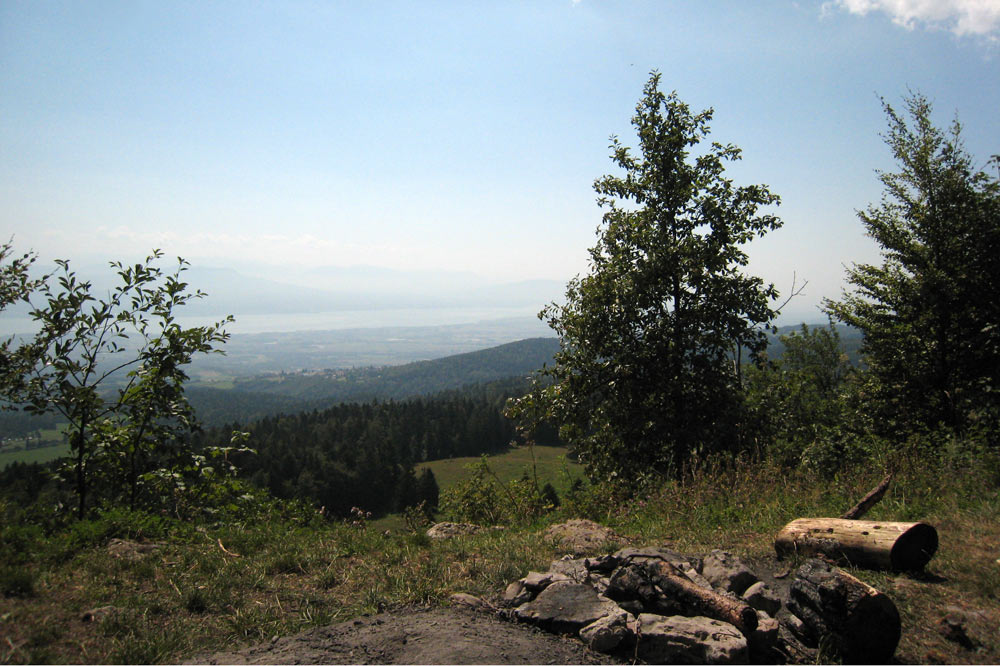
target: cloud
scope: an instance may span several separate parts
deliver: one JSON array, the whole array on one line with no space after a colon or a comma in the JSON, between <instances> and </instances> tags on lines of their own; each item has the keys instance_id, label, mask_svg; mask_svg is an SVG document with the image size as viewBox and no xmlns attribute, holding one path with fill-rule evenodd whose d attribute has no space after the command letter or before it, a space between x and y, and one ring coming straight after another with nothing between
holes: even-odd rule
<instances>
[{"instance_id":1,"label":"cloud","mask_svg":"<svg viewBox=\"0 0 1000 666\"><path fill-rule=\"evenodd\" d=\"M959 36L976 36L995 41L1000 37L1000 0L835 0L824 4L824 10L828 10L830 6L842 8L853 14L865 15L871 12L882 12L889 16L893 22L911 30L919 25L923 25L929 28L946 29Z\"/></svg>"}]
</instances>

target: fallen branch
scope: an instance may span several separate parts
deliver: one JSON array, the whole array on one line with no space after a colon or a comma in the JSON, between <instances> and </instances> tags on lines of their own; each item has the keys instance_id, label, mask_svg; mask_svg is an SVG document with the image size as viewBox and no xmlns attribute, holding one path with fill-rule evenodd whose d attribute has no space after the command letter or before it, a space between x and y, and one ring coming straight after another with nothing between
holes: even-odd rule
<instances>
[{"instance_id":1,"label":"fallen branch","mask_svg":"<svg viewBox=\"0 0 1000 666\"><path fill-rule=\"evenodd\" d=\"M893 473L889 473L885 478L856 505L840 516L841 519L859 519L867 513L876 503L880 501L886 492L893 477Z\"/></svg>"},{"instance_id":2,"label":"fallen branch","mask_svg":"<svg viewBox=\"0 0 1000 666\"><path fill-rule=\"evenodd\" d=\"M663 591L668 597L682 604L685 608L704 614L709 617L730 623L749 638L757 627L757 612L744 602L720 594L712 590L697 585L670 563L663 559L646 563L647 570L653 583Z\"/></svg>"}]
</instances>

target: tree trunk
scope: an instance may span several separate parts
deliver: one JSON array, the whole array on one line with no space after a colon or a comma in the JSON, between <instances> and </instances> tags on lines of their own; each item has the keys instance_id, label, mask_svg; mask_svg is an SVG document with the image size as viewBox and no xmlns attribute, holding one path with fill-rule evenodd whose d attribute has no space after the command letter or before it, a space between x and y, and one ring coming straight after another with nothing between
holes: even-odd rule
<instances>
[{"instance_id":1,"label":"tree trunk","mask_svg":"<svg viewBox=\"0 0 1000 666\"><path fill-rule=\"evenodd\" d=\"M900 617L894 603L884 594L847 573L820 560L812 559L800 567L791 586L788 610L801 619L817 645L836 654L845 663L886 663L892 658L901 635Z\"/></svg>"},{"instance_id":2,"label":"tree trunk","mask_svg":"<svg viewBox=\"0 0 1000 666\"><path fill-rule=\"evenodd\" d=\"M938 536L934 527L922 522L912 523L867 521L832 518L801 518L788 523L775 538L774 546L779 558L790 554L813 555L823 554L839 562L866 568L902 571L922 569L935 553L938 545Z\"/></svg>"}]
</instances>

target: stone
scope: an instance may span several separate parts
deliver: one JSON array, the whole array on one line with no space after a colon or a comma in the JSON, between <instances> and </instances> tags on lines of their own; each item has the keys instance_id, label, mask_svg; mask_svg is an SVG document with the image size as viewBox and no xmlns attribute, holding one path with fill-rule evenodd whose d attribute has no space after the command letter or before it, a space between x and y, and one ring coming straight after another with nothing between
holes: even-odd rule
<instances>
[{"instance_id":1,"label":"stone","mask_svg":"<svg viewBox=\"0 0 1000 666\"><path fill-rule=\"evenodd\" d=\"M730 553L716 549L711 552L703 561L701 575L716 588L739 596L748 588L760 579L738 558Z\"/></svg>"},{"instance_id":2,"label":"stone","mask_svg":"<svg viewBox=\"0 0 1000 666\"><path fill-rule=\"evenodd\" d=\"M494 611L495 609L492 605L480 598L466 593L455 593L450 596L450 600L453 605L461 605L482 611Z\"/></svg>"},{"instance_id":3,"label":"stone","mask_svg":"<svg viewBox=\"0 0 1000 666\"><path fill-rule=\"evenodd\" d=\"M546 530L545 535L555 540L559 548L574 554L581 555L600 548L609 542L622 542L621 538L608 528L586 519L573 519L563 523L551 526Z\"/></svg>"},{"instance_id":4,"label":"stone","mask_svg":"<svg viewBox=\"0 0 1000 666\"><path fill-rule=\"evenodd\" d=\"M639 658L651 663L728 664L746 663L748 659L748 642L736 627L724 622L704 617L663 616L643 613L639 618L638 640L636 654Z\"/></svg>"},{"instance_id":5,"label":"stone","mask_svg":"<svg viewBox=\"0 0 1000 666\"><path fill-rule=\"evenodd\" d=\"M443 539L466 535L475 534L485 529L478 525L466 523L440 522L430 527L426 533L429 538L438 539Z\"/></svg>"},{"instance_id":6,"label":"stone","mask_svg":"<svg viewBox=\"0 0 1000 666\"><path fill-rule=\"evenodd\" d=\"M576 559L569 557L554 561L550 564L549 571L553 573L559 573L565 575L576 582L582 583L587 581L589 577L589 572L586 565L587 559Z\"/></svg>"},{"instance_id":7,"label":"stone","mask_svg":"<svg viewBox=\"0 0 1000 666\"><path fill-rule=\"evenodd\" d=\"M699 586L710 590L714 589L709 581L703 577L691 563L682 563L678 568L687 578Z\"/></svg>"},{"instance_id":8,"label":"stone","mask_svg":"<svg viewBox=\"0 0 1000 666\"><path fill-rule=\"evenodd\" d=\"M592 650L606 653L611 652L633 635L628 625L629 613L622 611L607 615L582 628L579 633L581 640Z\"/></svg>"},{"instance_id":9,"label":"stone","mask_svg":"<svg viewBox=\"0 0 1000 666\"><path fill-rule=\"evenodd\" d=\"M508 606L519 606L532 600L535 595L529 590L525 586L522 580L517 580L508 585L502 597L504 604Z\"/></svg>"},{"instance_id":10,"label":"stone","mask_svg":"<svg viewBox=\"0 0 1000 666\"><path fill-rule=\"evenodd\" d=\"M554 633L575 635L584 627L608 615L618 614L622 611L613 601L601 596L589 585L565 581L559 581L548 586L532 601L515 609L514 614L518 619L538 626Z\"/></svg>"},{"instance_id":11,"label":"stone","mask_svg":"<svg viewBox=\"0 0 1000 666\"><path fill-rule=\"evenodd\" d=\"M584 581L575 581L565 574L550 571L545 573L531 572L521 580L526 588L531 591L536 593L541 591L553 583L562 581L579 582Z\"/></svg>"},{"instance_id":12,"label":"stone","mask_svg":"<svg viewBox=\"0 0 1000 666\"><path fill-rule=\"evenodd\" d=\"M815 648L818 646L817 636L801 619L792 613L788 612L779 617L779 622L780 626L786 628L795 639L802 643L804 647Z\"/></svg>"},{"instance_id":13,"label":"stone","mask_svg":"<svg viewBox=\"0 0 1000 666\"><path fill-rule=\"evenodd\" d=\"M651 560L661 560L666 561L679 568L695 566L691 558L664 547L644 547L642 548L625 548L618 551L612 556L618 560L621 564L630 563L641 563Z\"/></svg>"},{"instance_id":14,"label":"stone","mask_svg":"<svg viewBox=\"0 0 1000 666\"><path fill-rule=\"evenodd\" d=\"M777 663L781 655L777 651L780 638L779 622L765 612L758 610L758 623L749 640L749 649L755 663Z\"/></svg>"},{"instance_id":15,"label":"stone","mask_svg":"<svg viewBox=\"0 0 1000 666\"><path fill-rule=\"evenodd\" d=\"M758 581L750 586L743 592L742 597L750 606L759 611L763 611L772 617L776 615L781 606L781 602L776 593L766 584L761 581Z\"/></svg>"}]
</instances>

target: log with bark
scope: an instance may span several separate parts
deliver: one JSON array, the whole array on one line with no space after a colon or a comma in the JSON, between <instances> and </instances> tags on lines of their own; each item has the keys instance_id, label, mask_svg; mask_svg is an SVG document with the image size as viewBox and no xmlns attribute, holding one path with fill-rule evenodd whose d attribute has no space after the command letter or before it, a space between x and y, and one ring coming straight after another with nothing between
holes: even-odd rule
<instances>
[{"instance_id":1,"label":"log with bark","mask_svg":"<svg viewBox=\"0 0 1000 666\"><path fill-rule=\"evenodd\" d=\"M886 663L892 658L901 635L900 617L894 603L887 596L851 575L818 559L811 559L801 566L791 587L788 609L802 621L815 643L836 654L845 663Z\"/></svg>"},{"instance_id":2,"label":"log with bark","mask_svg":"<svg viewBox=\"0 0 1000 666\"><path fill-rule=\"evenodd\" d=\"M823 555L841 563L867 568L902 571L922 569L935 554L938 544L938 536L934 527L925 523L865 521L833 518L800 518L787 524L776 537L774 547L779 558L795 554L814 556Z\"/></svg>"},{"instance_id":3,"label":"log with bark","mask_svg":"<svg viewBox=\"0 0 1000 666\"><path fill-rule=\"evenodd\" d=\"M667 597L678 601L689 611L732 624L748 638L752 635L758 624L757 612L747 604L737 599L726 596L696 584L670 563L665 561L653 561L645 564L651 580Z\"/></svg>"},{"instance_id":4,"label":"log with bark","mask_svg":"<svg viewBox=\"0 0 1000 666\"><path fill-rule=\"evenodd\" d=\"M755 610L741 600L729 597L694 583L673 565L663 560L656 560L643 563L630 563L620 566L612 576L604 593L608 598L618 602L620 606L636 615L647 612L664 615L704 616L730 623L746 636L750 637L757 626L757 615Z\"/></svg>"}]
</instances>

